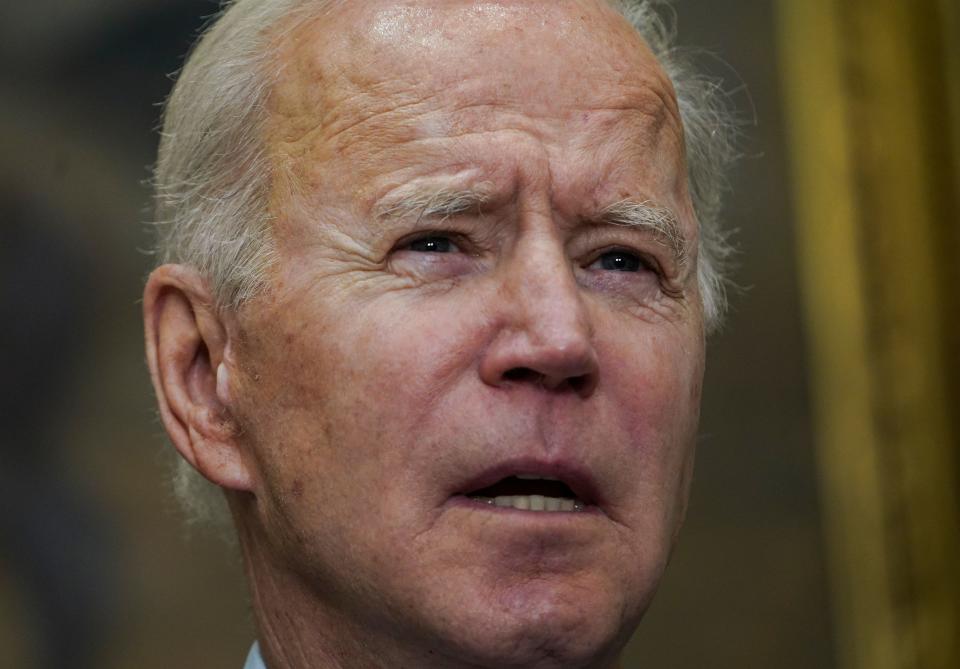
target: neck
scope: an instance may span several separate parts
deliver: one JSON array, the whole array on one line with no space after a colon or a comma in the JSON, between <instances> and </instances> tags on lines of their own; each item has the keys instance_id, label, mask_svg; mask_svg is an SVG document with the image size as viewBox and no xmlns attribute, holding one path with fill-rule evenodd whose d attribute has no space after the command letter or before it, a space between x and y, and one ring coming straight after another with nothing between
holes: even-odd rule
<instances>
[{"instance_id":1,"label":"neck","mask_svg":"<svg viewBox=\"0 0 960 669\"><path fill-rule=\"evenodd\" d=\"M269 544L261 529L239 520L235 516L246 575L249 586L261 653L269 669L391 669L398 667L428 667L440 669L456 669L459 665L439 662L429 649L423 649L407 637L402 645L395 636L386 634L387 625L358 622L336 602L347 600L351 595L318 585L321 580L295 573L267 548Z\"/></svg>"},{"instance_id":2,"label":"neck","mask_svg":"<svg viewBox=\"0 0 960 669\"><path fill-rule=\"evenodd\" d=\"M367 659L368 650L350 634L339 617L315 595L310 587L305 586L303 579L283 567L264 548L263 538L243 524L237 523L247 581L249 585L260 650L266 664L271 669L351 669ZM377 660L363 665L373 668L380 668Z\"/></svg>"}]
</instances>

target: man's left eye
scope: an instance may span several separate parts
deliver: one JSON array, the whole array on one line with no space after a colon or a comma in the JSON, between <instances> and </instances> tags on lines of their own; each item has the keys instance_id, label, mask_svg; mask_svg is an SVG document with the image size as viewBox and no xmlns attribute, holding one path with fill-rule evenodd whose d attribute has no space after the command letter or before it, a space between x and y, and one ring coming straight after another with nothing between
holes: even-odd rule
<instances>
[{"instance_id":1,"label":"man's left eye","mask_svg":"<svg viewBox=\"0 0 960 669\"><path fill-rule=\"evenodd\" d=\"M449 237L439 236L431 236L414 240L407 244L406 250L423 253L452 253L459 250L455 243Z\"/></svg>"},{"instance_id":2,"label":"man's left eye","mask_svg":"<svg viewBox=\"0 0 960 669\"><path fill-rule=\"evenodd\" d=\"M619 250L614 250L602 254L591 264L590 268L601 269L609 271L630 272L638 272L645 266L645 262L637 255L630 252Z\"/></svg>"}]
</instances>

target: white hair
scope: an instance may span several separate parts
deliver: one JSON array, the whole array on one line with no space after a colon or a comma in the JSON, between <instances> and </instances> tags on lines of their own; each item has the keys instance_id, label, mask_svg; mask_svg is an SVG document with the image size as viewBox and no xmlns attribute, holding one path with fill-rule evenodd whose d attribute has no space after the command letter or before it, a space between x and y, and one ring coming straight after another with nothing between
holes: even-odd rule
<instances>
[{"instance_id":1,"label":"white hair","mask_svg":"<svg viewBox=\"0 0 960 669\"><path fill-rule=\"evenodd\" d=\"M165 105L157 163L154 176L156 254L160 263L179 263L195 267L208 282L220 309L237 309L263 289L266 272L275 259L268 204L274 168L268 158L262 129L266 121L268 97L281 71L272 47L281 37L276 30L293 31L302 19L312 18L344 0L235 0L226 3L204 32L188 58ZM718 222L728 169L736 157L735 144L736 124L718 80L698 74L686 54L674 47L674 21L666 19L662 11L670 0L607 0L635 26L674 85L683 127L691 198L700 229L698 279L708 332L718 328L726 308L725 271L731 249ZM220 490L206 481L185 461L179 459L174 491L192 520L225 521L229 516Z\"/></svg>"}]
</instances>

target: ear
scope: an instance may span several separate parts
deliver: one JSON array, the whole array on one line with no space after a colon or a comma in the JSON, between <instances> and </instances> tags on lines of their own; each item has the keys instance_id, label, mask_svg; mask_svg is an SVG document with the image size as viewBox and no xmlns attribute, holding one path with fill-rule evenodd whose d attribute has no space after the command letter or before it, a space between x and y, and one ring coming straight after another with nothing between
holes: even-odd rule
<instances>
[{"instance_id":1,"label":"ear","mask_svg":"<svg viewBox=\"0 0 960 669\"><path fill-rule=\"evenodd\" d=\"M229 378L235 370L230 354L229 334L205 282L196 270L178 265L163 265L152 272L145 287L143 303L147 360L163 423L174 446L183 457L208 480L226 489L248 491L252 489L251 473L237 438L238 430L231 416Z\"/></svg>"}]
</instances>

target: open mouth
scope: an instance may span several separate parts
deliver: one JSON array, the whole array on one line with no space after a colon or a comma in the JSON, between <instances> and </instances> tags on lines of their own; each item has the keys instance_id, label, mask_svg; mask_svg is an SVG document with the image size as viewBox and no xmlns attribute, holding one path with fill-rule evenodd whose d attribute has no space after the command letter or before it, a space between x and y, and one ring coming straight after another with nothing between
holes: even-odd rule
<instances>
[{"instance_id":1,"label":"open mouth","mask_svg":"<svg viewBox=\"0 0 960 669\"><path fill-rule=\"evenodd\" d=\"M587 505L585 501L579 498L567 484L557 478L534 475L517 474L502 479L490 486L468 492L465 496L474 501L498 507L528 511L551 512L583 512Z\"/></svg>"}]
</instances>

